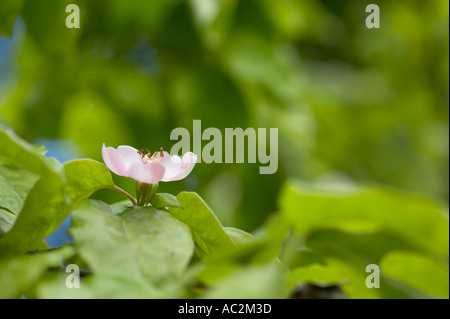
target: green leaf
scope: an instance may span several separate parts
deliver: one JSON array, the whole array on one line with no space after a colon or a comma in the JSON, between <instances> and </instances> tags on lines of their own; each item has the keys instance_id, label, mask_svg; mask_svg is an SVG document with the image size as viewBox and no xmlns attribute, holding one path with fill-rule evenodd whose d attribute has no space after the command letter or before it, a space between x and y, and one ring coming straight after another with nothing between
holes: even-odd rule
<instances>
[{"instance_id":1,"label":"green leaf","mask_svg":"<svg viewBox=\"0 0 450 319\"><path fill-rule=\"evenodd\" d=\"M76 201L82 198L86 198L95 191L102 188L113 188L114 186L111 175L105 165L97 161L89 159L83 159L79 160L74 160L64 163L65 176L67 180L67 191L69 196L72 201Z\"/></svg>"},{"instance_id":2,"label":"green leaf","mask_svg":"<svg viewBox=\"0 0 450 319\"><path fill-rule=\"evenodd\" d=\"M14 225L9 232L2 237L0 243L0 251L5 254L2 256L12 255L32 249L34 245L43 239L57 228L56 220L64 220L63 216L67 216L70 212L68 209L69 203L64 191L64 185L59 176L54 175L50 175L46 177L39 179L28 196L20 213Z\"/></svg>"},{"instance_id":3,"label":"green leaf","mask_svg":"<svg viewBox=\"0 0 450 319\"><path fill-rule=\"evenodd\" d=\"M288 228L284 219L279 215L273 215L259 228L255 230L254 235L250 234L239 229L227 227L224 228L229 237L231 238L236 247L230 250L221 256L229 260L234 260L241 263L249 262L257 264L258 263L266 263L276 260L280 252L280 247L286 236Z\"/></svg>"},{"instance_id":4,"label":"green leaf","mask_svg":"<svg viewBox=\"0 0 450 319\"><path fill-rule=\"evenodd\" d=\"M18 215L29 192L37 180L38 178L36 175L28 172L15 165L11 161L4 159L0 159L0 207L10 212L15 215Z\"/></svg>"},{"instance_id":5,"label":"green leaf","mask_svg":"<svg viewBox=\"0 0 450 319\"><path fill-rule=\"evenodd\" d=\"M349 298L425 298L426 294L417 290L414 290L405 285L398 285L382 270L380 274L380 288L376 289L367 289L365 280L370 273L366 273L366 269L367 265L372 264L381 265L383 258L392 251L397 250L415 250L414 246L399 236L386 231L379 231L367 234L361 233L351 233L340 230L332 229L325 230L316 230L307 236L304 246L300 246L300 250L297 259L301 261L307 260L307 254L313 254L315 258L309 260L310 264L304 264L300 267L305 267L319 263L323 265L341 277L343 290ZM321 279L317 277L316 280Z\"/></svg>"},{"instance_id":6,"label":"green leaf","mask_svg":"<svg viewBox=\"0 0 450 319\"><path fill-rule=\"evenodd\" d=\"M1 238L0 244L0 248L9 254L21 252L31 249L34 245L57 229L57 228L68 215L80 200L89 196L95 191L101 188L111 188L114 186L109 172L105 166L99 162L88 159L70 161L64 164L64 176L62 179L59 175L49 171L47 175L42 176L34 186L26 200L22 210L16 222L10 231Z\"/></svg>"},{"instance_id":7,"label":"green leaf","mask_svg":"<svg viewBox=\"0 0 450 319\"><path fill-rule=\"evenodd\" d=\"M236 270L249 265L259 265L263 264L274 263L282 268L286 268L281 263L278 258L281 243L285 237L287 229L285 224L279 215L268 220L265 224L255 231L255 237L251 234L236 228L227 227L223 228L235 246L223 252L219 255L211 256L206 260L206 265L198 275L198 279L207 285L213 283Z\"/></svg>"},{"instance_id":8,"label":"green leaf","mask_svg":"<svg viewBox=\"0 0 450 319\"><path fill-rule=\"evenodd\" d=\"M283 214L299 234L305 235L316 229L333 228L358 232L372 232L379 229L384 229L397 234L420 248L446 256L449 254L449 224L448 215L443 215L449 209L429 199L396 191L390 189L372 188L345 189L341 188L328 188L289 183L285 186L280 197L280 204Z\"/></svg>"},{"instance_id":9,"label":"green leaf","mask_svg":"<svg viewBox=\"0 0 450 319\"><path fill-rule=\"evenodd\" d=\"M176 207L181 208L181 204L179 202L176 196L173 195L168 193L156 193L153 197L151 201L152 206L156 208Z\"/></svg>"},{"instance_id":10,"label":"green leaf","mask_svg":"<svg viewBox=\"0 0 450 319\"><path fill-rule=\"evenodd\" d=\"M261 265L254 265L241 268L235 271L211 285L201 297L211 299L226 299L230 298L235 299L263 299L284 298L286 294L286 281L285 272L279 264L272 263Z\"/></svg>"},{"instance_id":11,"label":"green leaf","mask_svg":"<svg viewBox=\"0 0 450 319\"><path fill-rule=\"evenodd\" d=\"M233 243L223 228L220 222L212 211L196 192L181 192L177 197L177 198L183 208L170 207L169 210L171 214L189 226L193 234L194 239L204 256L219 254L228 250L233 247Z\"/></svg>"},{"instance_id":12,"label":"green leaf","mask_svg":"<svg viewBox=\"0 0 450 319\"><path fill-rule=\"evenodd\" d=\"M47 232L55 217L69 202L65 192L64 178L62 165L58 163L55 159L46 158L43 154L43 149L29 144L18 137L12 130L0 126L0 159L6 160L27 171L40 177L33 187L30 191L23 205L18 218L12 228L0 238L0 257L3 258L31 249L34 245L47 236Z\"/></svg>"},{"instance_id":13,"label":"green leaf","mask_svg":"<svg viewBox=\"0 0 450 319\"><path fill-rule=\"evenodd\" d=\"M212 283L238 269L250 260L261 247L260 242L255 242L255 238L251 234L236 228L228 227L223 227L224 230L231 240L235 247L231 248L219 255L211 256L209 257L200 255L207 261L205 266L199 273L197 277L198 280L207 285Z\"/></svg>"},{"instance_id":14,"label":"green leaf","mask_svg":"<svg viewBox=\"0 0 450 319\"><path fill-rule=\"evenodd\" d=\"M16 218L16 215L11 211L7 208L3 207L0 207L0 240L2 236L2 235L10 230L15 222Z\"/></svg>"},{"instance_id":15,"label":"green leaf","mask_svg":"<svg viewBox=\"0 0 450 319\"><path fill-rule=\"evenodd\" d=\"M130 208L134 206L132 204L129 199L121 201L111 204L110 203L110 207L114 214L119 214L119 215L124 212L127 208Z\"/></svg>"},{"instance_id":16,"label":"green leaf","mask_svg":"<svg viewBox=\"0 0 450 319\"><path fill-rule=\"evenodd\" d=\"M65 282L68 274L52 274L47 276L39 282L36 288L36 296L40 299L115 299L162 298L167 297L164 293L142 281L138 281L125 275L120 276L116 274L109 275L105 274L91 274L85 279L80 280L80 288L67 289Z\"/></svg>"},{"instance_id":17,"label":"green leaf","mask_svg":"<svg viewBox=\"0 0 450 319\"><path fill-rule=\"evenodd\" d=\"M231 240L234 245L238 246L252 242L254 240L254 236L253 235L242 230L237 228L229 227L225 227L223 228L228 236Z\"/></svg>"},{"instance_id":18,"label":"green leaf","mask_svg":"<svg viewBox=\"0 0 450 319\"><path fill-rule=\"evenodd\" d=\"M56 216L52 226L48 233L49 234L53 232L64 220L76 206L80 200L87 198L94 192L103 188L114 188L114 184L110 173L104 164L94 160L88 159L79 159L66 162L64 165L64 170L66 179L67 193L71 201L71 203L61 213Z\"/></svg>"},{"instance_id":19,"label":"green leaf","mask_svg":"<svg viewBox=\"0 0 450 319\"><path fill-rule=\"evenodd\" d=\"M46 150L40 146L31 145L16 135L11 129L0 124L0 158L6 159L10 160L13 164L38 176L43 176L49 171L58 173L62 173L62 165L53 158L48 158L44 156Z\"/></svg>"},{"instance_id":20,"label":"green leaf","mask_svg":"<svg viewBox=\"0 0 450 319\"><path fill-rule=\"evenodd\" d=\"M449 298L449 266L437 260L426 256L422 254L398 251L394 251L386 255L382 261L381 266L381 272L385 275L432 295L442 298Z\"/></svg>"},{"instance_id":21,"label":"green leaf","mask_svg":"<svg viewBox=\"0 0 450 319\"><path fill-rule=\"evenodd\" d=\"M42 276L48 267L54 267L61 266L61 260L70 257L74 252L73 247L67 246L60 249L45 252L41 252L33 254L24 255L0 261L0 298L15 298L20 297L23 293L34 285Z\"/></svg>"},{"instance_id":22,"label":"green leaf","mask_svg":"<svg viewBox=\"0 0 450 319\"><path fill-rule=\"evenodd\" d=\"M119 216L113 213L109 206L99 201L88 200L83 202L73 213L70 231L74 238L80 255L92 268L95 273L116 276L126 276L135 281L144 281L155 286L162 286L170 294L176 294L178 283L191 259L194 249L194 244L188 227L179 221L166 211L156 209L152 207L134 207L126 210Z\"/></svg>"},{"instance_id":23,"label":"green leaf","mask_svg":"<svg viewBox=\"0 0 450 319\"><path fill-rule=\"evenodd\" d=\"M310 265L302 267L298 267L290 271L288 277L288 284L290 289L294 288L294 287L300 283L313 283L317 285L334 285L345 282L346 278L345 275L341 274L338 270L329 266L328 266L315 263Z\"/></svg>"},{"instance_id":24,"label":"green leaf","mask_svg":"<svg viewBox=\"0 0 450 319\"><path fill-rule=\"evenodd\" d=\"M367 275L364 270L368 264L381 264L384 257L395 250L430 252L440 254L446 260L448 255L448 218L442 213L445 209L431 200L386 189L327 189L294 184L288 184L283 190L280 200L284 216L304 238L304 244L296 259L300 261L305 260L305 255L315 256L316 262L320 262L344 279L343 289L350 298L422 298L430 296L430 286L427 290L420 282L408 285L401 285L394 281L398 276L391 276L382 270L379 289L367 289L365 282ZM319 275L313 280L322 280L327 279L328 274ZM410 281L401 281L409 284L413 279L409 278Z\"/></svg>"}]
</instances>

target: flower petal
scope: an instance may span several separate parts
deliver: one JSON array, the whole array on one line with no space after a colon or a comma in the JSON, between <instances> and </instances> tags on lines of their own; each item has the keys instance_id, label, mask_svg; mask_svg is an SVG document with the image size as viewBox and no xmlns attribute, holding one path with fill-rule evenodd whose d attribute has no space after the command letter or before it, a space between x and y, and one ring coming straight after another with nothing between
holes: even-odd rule
<instances>
[{"instance_id":1,"label":"flower petal","mask_svg":"<svg viewBox=\"0 0 450 319\"><path fill-rule=\"evenodd\" d=\"M113 172L118 175L124 176L128 176L127 172L126 167L120 156L117 151L117 150L111 147L105 147L105 144L103 144L102 149L102 156L105 163L108 168Z\"/></svg>"},{"instance_id":2,"label":"flower petal","mask_svg":"<svg viewBox=\"0 0 450 319\"><path fill-rule=\"evenodd\" d=\"M148 163L140 162L136 162L132 164L128 171L129 177L130 177L142 183L152 184L161 181L164 176L165 170L164 166L157 162L146 162Z\"/></svg>"},{"instance_id":3,"label":"flower petal","mask_svg":"<svg viewBox=\"0 0 450 319\"><path fill-rule=\"evenodd\" d=\"M143 161L141 155L139 155L138 150L130 146L122 145L117 147L117 151L122 160L125 165L127 170L131 167L134 163Z\"/></svg>"},{"instance_id":4,"label":"flower petal","mask_svg":"<svg viewBox=\"0 0 450 319\"><path fill-rule=\"evenodd\" d=\"M164 152L164 156L159 159L158 162L164 166L166 170L165 174L165 178L179 174L181 167L182 163L183 163L181 158L177 155L171 156L168 153Z\"/></svg>"},{"instance_id":5,"label":"flower petal","mask_svg":"<svg viewBox=\"0 0 450 319\"><path fill-rule=\"evenodd\" d=\"M188 176L193 169L197 161L197 157L193 152L188 152L184 155L182 160L177 156L172 156L172 166L170 171L166 173L162 181L175 181L183 179Z\"/></svg>"}]
</instances>

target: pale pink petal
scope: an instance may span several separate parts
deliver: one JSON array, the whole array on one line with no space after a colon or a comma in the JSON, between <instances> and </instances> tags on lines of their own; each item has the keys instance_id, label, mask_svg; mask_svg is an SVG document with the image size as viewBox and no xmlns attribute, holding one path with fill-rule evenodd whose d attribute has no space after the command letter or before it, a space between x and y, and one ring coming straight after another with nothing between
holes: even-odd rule
<instances>
[{"instance_id":1,"label":"pale pink petal","mask_svg":"<svg viewBox=\"0 0 450 319\"><path fill-rule=\"evenodd\" d=\"M164 152L164 156L160 158L158 162L163 165L166 169L165 175L163 181L166 179L171 177L180 173L181 167L183 163L181 158L177 155L171 156L168 153Z\"/></svg>"},{"instance_id":2,"label":"pale pink petal","mask_svg":"<svg viewBox=\"0 0 450 319\"><path fill-rule=\"evenodd\" d=\"M165 170L164 166L157 162L146 162L148 163L140 162L136 162L129 168L128 173L130 177L142 183L152 184L160 181L164 176Z\"/></svg>"},{"instance_id":3,"label":"pale pink petal","mask_svg":"<svg viewBox=\"0 0 450 319\"><path fill-rule=\"evenodd\" d=\"M158 162L162 164L162 165L166 167L166 174L169 168L170 169L173 164L172 158L168 152L163 151L163 156L159 158Z\"/></svg>"},{"instance_id":4,"label":"pale pink petal","mask_svg":"<svg viewBox=\"0 0 450 319\"><path fill-rule=\"evenodd\" d=\"M128 176L127 172L126 167L116 149L115 149L111 147L105 147L105 144L103 144L102 151L102 156L105 163L108 168L113 172L118 175L124 176Z\"/></svg>"},{"instance_id":5,"label":"pale pink petal","mask_svg":"<svg viewBox=\"0 0 450 319\"><path fill-rule=\"evenodd\" d=\"M193 169L197 161L197 156L193 153L189 152L184 155L182 160L177 156L172 156L173 166L170 174L166 173L162 181L175 181L183 179L189 175Z\"/></svg>"},{"instance_id":6,"label":"pale pink petal","mask_svg":"<svg viewBox=\"0 0 450 319\"><path fill-rule=\"evenodd\" d=\"M183 159L183 164L188 165L192 164L196 164L197 162L197 155L191 152L188 152L184 154Z\"/></svg>"},{"instance_id":7,"label":"pale pink petal","mask_svg":"<svg viewBox=\"0 0 450 319\"><path fill-rule=\"evenodd\" d=\"M122 146L118 146L117 151L122 160L126 167L126 169L129 169L134 163L143 161L141 156L135 148L129 146L123 145Z\"/></svg>"}]
</instances>

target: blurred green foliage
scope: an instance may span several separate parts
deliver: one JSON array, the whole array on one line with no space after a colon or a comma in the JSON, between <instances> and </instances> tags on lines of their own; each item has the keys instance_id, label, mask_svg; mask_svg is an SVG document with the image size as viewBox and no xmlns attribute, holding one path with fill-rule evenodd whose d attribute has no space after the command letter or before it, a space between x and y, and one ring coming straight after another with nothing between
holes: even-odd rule
<instances>
[{"instance_id":1,"label":"blurred green foliage","mask_svg":"<svg viewBox=\"0 0 450 319\"><path fill-rule=\"evenodd\" d=\"M279 129L279 171L273 175L260 175L257 164L199 164L185 181L160 184L160 191L175 194L187 189L201 194L181 193L177 198L186 207L169 209L171 214L158 209L166 234L147 232L139 226L153 224L151 215L114 215L123 210L123 204L110 207L101 202L87 201L75 210L71 231L76 241L75 251L68 247L47 254L14 255L43 246L41 240L51 233L80 201L99 188L113 187L105 167L87 159L62 165L42 155L43 150L17 138L10 130L0 130L0 248L15 258L0 260L0 282L5 296L50 297L237 297L269 298L288 297L302 283L341 285L345 296L359 298L448 297L448 181L449 134L448 129L448 1L376 1L381 10L381 29L365 28L365 7L371 1L349 0L200 0L106 1L0 0L0 111L0 120L28 142L61 141L75 150L76 156L101 160L101 144L171 149L170 132L177 127L192 128L192 120L201 119L203 128L274 127ZM123 245L122 241L107 235L122 222L135 236L153 236L154 251L134 238L130 239L142 259L137 261L123 253L114 261L129 270L117 274L104 247ZM87 278L81 291L69 291L61 285L66 274L44 270L56 266L59 258L72 259L99 272ZM372 262L381 266L381 289L366 289L364 267ZM81 11L81 29L67 29L65 6L77 2ZM166 273L158 267L175 240L184 245ZM160 272L154 276L143 272L144 283L132 275L149 259ZM124 199L110 190L100 190L93 197L111 203ZM114 182L133 194L134 181L114 176ZM207 291L190 285L194 282L210 286ZM178 220L188 224L196 250L186 229ZM97 217L96 230L90 222ZM254 238L238 228L253 232ZM171 229L179 229L173 238Z\"/></svg>"},{"instance_id":2,"label":"blurred green foliage","mask_svg":"<svg viewBox=\"0 0 450 319\"><path fill-rule=\"evenodd\" d=\"M7 159L16 165L0 162L2 182L12 184L3 188L0 200L0 297L9 298L24 296L28 298L284 298L292 297L311 298L448 298L448 275L449 237L448 208L430 199L385 188L363 188L343 184L286 182L277 203L282 214L274 214L252 234L236 228L224 227L202 198L195 192L182 192L177 195L158 194L156 203L159 207L130 206L129 200L109 205L101 201L83 200L100 188L114 188L110 174L105 165L90 159L68 161L64 165L42 155L42 148L35 147L22 140L9 129L0 128L1 159ZM43 241L72 212L71 232L75 244L49 250ZM82 289L68 289L64 266L72 263L83 268ZM367 265L381 267L380 288L367 289ZM16 190L16 196L26 199L22 202L13 196ZM31 178L24 171L40 176Z\"/></svg>"},{"instance_id":3,"label":"blurred green foliage","mask_svg":"<svg viewBox=\"0 0 450 319\"><path fill-rule=\"evenodd\" d=\"M33 1L1 0L0 33L13 38L9 61L13 67L0 84L0 119L28 141L45 138L73 140L80 149L80 156L101 160L100 149L103 142L114 147L121 144L157 149L162 146L168 149L176 142L169 140L171 129L180 126L192 130L192 119L202 119L202 128L211 127L275 127L279 128L280 166L277 174L270 176L259 175L256 164L200 164L186 182L163 184L164 191L175 193L184 189L195 190L204 196L226 225L252 230L276 207L275 200L285 177L299 177L306 180L352 180L364 183L382 183L448 200L448 1L378 1L381 11L381 29L365 28L365 1L226 0L156 1ZM73 2L81 7L81 29L65 28L66 5ZM134 184L117 178L118 183L132 193ZM118 199L105 192L97 196L113 201Z\"/></svg>"}]
</instances>

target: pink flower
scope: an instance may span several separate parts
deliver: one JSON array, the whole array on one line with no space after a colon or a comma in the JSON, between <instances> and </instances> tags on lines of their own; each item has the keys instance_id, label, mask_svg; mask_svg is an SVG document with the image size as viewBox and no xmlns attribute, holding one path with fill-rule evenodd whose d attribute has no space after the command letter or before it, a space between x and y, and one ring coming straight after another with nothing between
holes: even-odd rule
<instances>
[{"instance_id":1,"label":"pink flower","mask_svg":"<svg viewBox=\"0 0 450 319\"><path fill-rule=\"evenodd\" d=\"M132 147L128 146L120 146L116 149L110 147L106 147L103 143L102 152L103 160L108 168L117 175L134 178L133 179L142 183L151 184L161 181L165 182L170 181L175 181L183 179L191 172L197 161L197 157L194 153L188 152L184 154L183 158L176 156L171 156L163 150L156 152L152 155L148 150L143 150L139 151Z\"/></svg>"}]
</instances>

